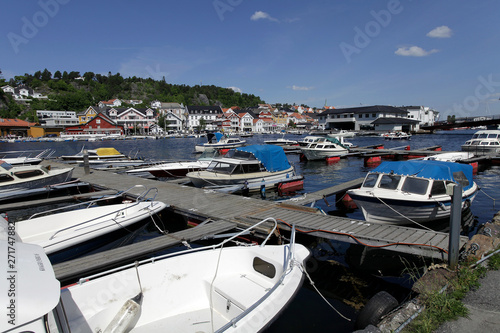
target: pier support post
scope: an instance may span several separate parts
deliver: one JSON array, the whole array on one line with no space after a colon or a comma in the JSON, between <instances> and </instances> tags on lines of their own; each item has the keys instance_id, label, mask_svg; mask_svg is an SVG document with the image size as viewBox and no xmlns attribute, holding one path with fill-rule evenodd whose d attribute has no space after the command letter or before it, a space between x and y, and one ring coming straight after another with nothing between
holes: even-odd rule
<instances>
[{"instance_id":1,"label":"pier support post","mask_svg":"<svg viewBox=\"0 0 500 333\"><path fill-rule=\"evenodd\" d=\"M449 245L448 254L448 264L451 269L455 269L458 263L459 251L460 230L461 226L462 198L462 184L449 184L447 187L447 193L451 195L452 197L450 217Z\"/></svg>"},{"instance_id":2,"label":"pier support post","mask_svg":"<svg viewBox=\"0 0 500 333\"><path fill-rule=\"evenodd\" d=\"M84 149L83 153L84 171L85 175L89 175L90 174L89 159L88 153L87 149Z\"/></svg>"}]
</instances>

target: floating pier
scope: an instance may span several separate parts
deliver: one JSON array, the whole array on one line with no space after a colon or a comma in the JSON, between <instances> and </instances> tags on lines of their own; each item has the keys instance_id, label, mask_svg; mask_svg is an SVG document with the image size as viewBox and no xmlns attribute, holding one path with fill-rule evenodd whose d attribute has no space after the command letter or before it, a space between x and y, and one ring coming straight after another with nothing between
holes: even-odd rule
<instances>
[{"instance_id":1,"label":"floating pier","mask_svg":"<svg viewBox=\"0 0 500 333\"><path fill-rule=\"evenodd\" d=\"M101 187L106 190L123 191L136 185L159 189L155 200L162 201L168 204L170 210L191 219L202 221L210 220L217 221L210 230L193 228L171 235L176 241L200 238L194 234L213 234L237 227L244 228L266 218L271 217L290 225L295 225L297 229L315 236L373 247L383 247L388 250L431 258L447 260L447 255L449 240L448 234L444 233L398 226L372 223L348 218L325 215L315 208L301 206L299 202L295 204L287 203L280 203L252 198L221 193L213 190L206 190L178 184L147 179L104 171L94 170L86 174L83 167L75 167L73 175L81 180ZM176 243L160 236L158 240L151 240L134 244L133 250L129 248L106 251L92 256L69 261L55 266L57 276L63 280L73 277L86 275L90 272L107 267L112 263L121 263L134 261L138 254L152 253ZM356 180L311 194L308 203L342 191L349 187L359 186L361 179ZM43 161L45 165L50 164L54 167L63 167L67 165L53 161ZM460 237L460 248L468 241L468 237Z\"/></svg>"}]
</instances>

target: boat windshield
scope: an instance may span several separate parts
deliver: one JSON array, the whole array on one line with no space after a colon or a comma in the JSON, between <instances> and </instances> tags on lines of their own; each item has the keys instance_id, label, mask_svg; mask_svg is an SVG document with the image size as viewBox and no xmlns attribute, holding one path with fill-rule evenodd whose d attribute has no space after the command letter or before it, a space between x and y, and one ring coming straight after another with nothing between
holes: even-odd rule
<instances>
[{"instance_id":1,"label":"boat windshield","mask_svg":"<svg viewBox=\"0 0 500 333\"><path fill-rule=\"evenodd\" d=\"M378 178L379 174L368 174L364 181L363 186L363 187L367 187L370 188L374 187Z\"/></svg>"},{"instance_id":2,"label":"boat windshield","mask_svg":"<svg viewBox=\"0 0 500 333\"><path fill-rule=\"evenodd\" d=\"M231 174L237 165L224 162L220 161L212 161L207 168L206 171L222 173L229 174Z\"/></svg>"},{"instance_id":3,"label":"boat windshield","mask_svg":"<svg viewBox=\"0 0 500 333\"><path fill-rule=\"evenodd\" d=\"M415 194L424 195L427 191L428 186L430 182L426 179L410 177L407 177L405 180L401 189L401 191Z\"/></svg>"},{"instance_id":4,"label":"boat windshield","mask_svg":"<svg viewBox=\"0 0 500 333\"><path fill-rule=\"evenodd\" d=\"M388 174L382 176L379 184L379 188L394 190L397 188L401 178L401 176L397 175L392 175Z\"/></svg>"}]
</instances>

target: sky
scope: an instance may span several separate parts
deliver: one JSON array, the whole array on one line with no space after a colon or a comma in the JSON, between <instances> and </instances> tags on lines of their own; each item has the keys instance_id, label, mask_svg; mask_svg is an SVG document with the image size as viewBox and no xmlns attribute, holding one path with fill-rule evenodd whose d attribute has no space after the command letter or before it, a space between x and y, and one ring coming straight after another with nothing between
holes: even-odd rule
<instances>
[{"instance_id":1,"label":"sky","mask_svg":"<svg viewBox=\"0 0 500 333\"><path fill-rule=\"evenodd\" d=\"M50 72L71 71L120 74L124 77L149 77L175 84L220 86L259 96L267 103L304 104L313 107L333 106L337 108L376 105L423 105L439 111L443 120L448 116L500 115L500 19L500 0L385 0L381 1L343 0L266 0L186 0L182 1L126 0L3 0L0 15L0 69L6 79L47 68Z\"/></svg>"}]
</instances>

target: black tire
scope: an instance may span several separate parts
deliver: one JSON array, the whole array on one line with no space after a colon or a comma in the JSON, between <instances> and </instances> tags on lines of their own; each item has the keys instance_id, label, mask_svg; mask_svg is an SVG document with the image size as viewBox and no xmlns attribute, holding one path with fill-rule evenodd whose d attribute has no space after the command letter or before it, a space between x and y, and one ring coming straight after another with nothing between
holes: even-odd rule
<instances>
[{"instance_id":1,"label":"black tire","mask_svg":"<svg viewBox=\"0 0 500 333\"><path fill-rule=\"evenodd\" d=\"M357 318L355 325L356 329L363 329L370 324L376 326L380 321L382 316L388 313L392 310L398 305L398 301L394 297L388 293L384 291L380 291L371 298L361 310Z\"/></svg>"}]
</instances>

